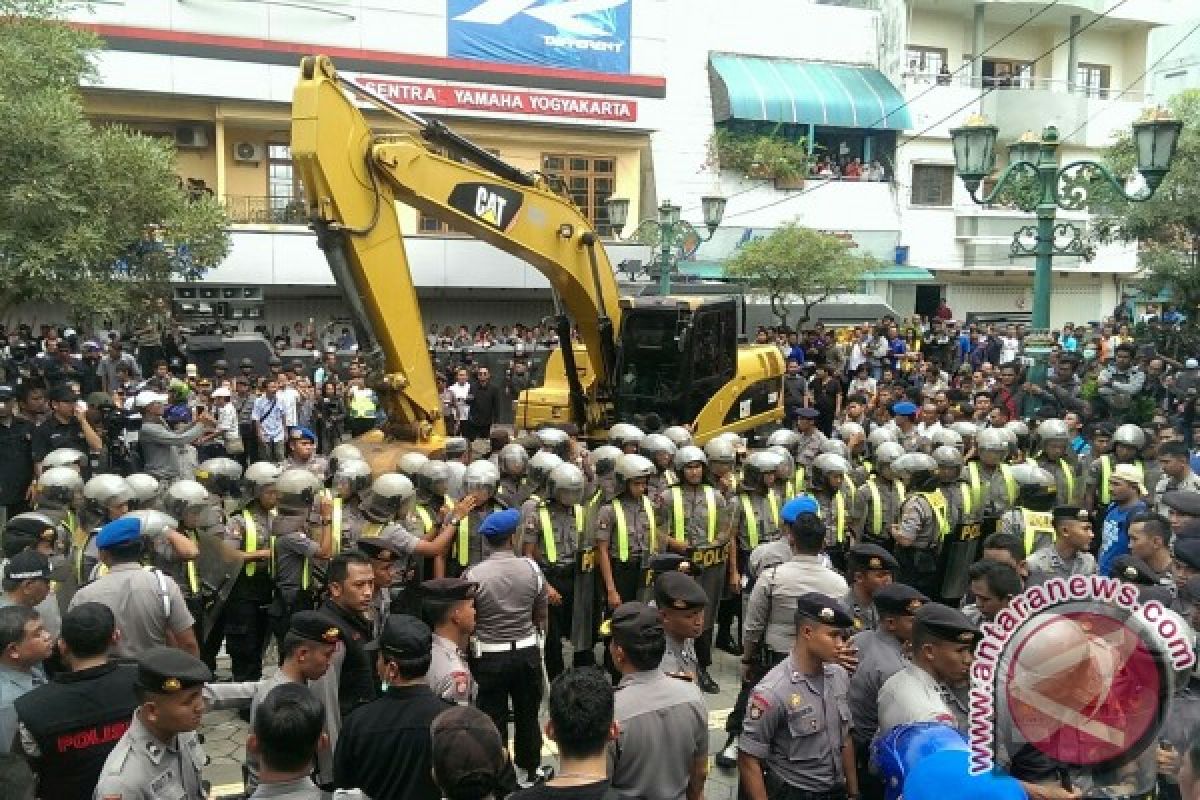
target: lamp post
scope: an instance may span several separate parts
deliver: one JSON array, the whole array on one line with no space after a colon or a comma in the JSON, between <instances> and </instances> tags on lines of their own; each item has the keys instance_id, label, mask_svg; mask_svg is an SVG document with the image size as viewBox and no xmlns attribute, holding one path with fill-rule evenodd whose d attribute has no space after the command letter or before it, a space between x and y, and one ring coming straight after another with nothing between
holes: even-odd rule
<instances>
[{"instance_id":1,"label":"lamp post","mask_svg":"<svg viewBox=\"0 0 1200 800\"><path fill-rule=\"evenodd\" d=\"M1014 235L1010 250L1012 256L1035 256L1032 323L1026 346L1036 358L1030 381L1038 384L1045 379L1046 358L1051 348L1050 317L1053 256L1085 254L1084 235L1076 224L1057 221L1057 209L1076 211L1085 209L1098 181L1105 181L1118 195L1133 203L1150 200L1168 171L1183 124L1163 110L1148 110L1132 127L1138 170L1147 185L1132 195L1105 165L1085 159L1058 166L1059 131L1053 126L1047 126L1039 137L1029 131L1008 147L1010 162L986 197L979 197L980 184L994 170L997 129L980 116L972 116L963 126L951 130L956 169L972 200L979 205L990 204L1022 174L1034 181L1035 197L1017 198L1022 211L1037 213L1037 226L1023 225Z\"/></svg>"},{"instance_id":2,"label":"lamp post","mask_svg":"<svg viewBox=\"0 0 1200 800\"><path fill-rule=\"evenodd\" d=\"M671 291L671 271L677 248L681 249L689 236L695 236L699 242L709 241L720 224L725 210L726 198L717 196L706 196L701 198L702 214L708 234L704 236L691 224L680 218L681 208L665 200L659 207L657 219L646 219L641 221L631 236L627 238L619 236L628 220L630 202L629 198L611 197L607 200L610 222L613 227L615 238L622 241L637 241L658 246L659 252L657 258L660 268L659 294L666 297Z\"/></svg>"}]
</instances>

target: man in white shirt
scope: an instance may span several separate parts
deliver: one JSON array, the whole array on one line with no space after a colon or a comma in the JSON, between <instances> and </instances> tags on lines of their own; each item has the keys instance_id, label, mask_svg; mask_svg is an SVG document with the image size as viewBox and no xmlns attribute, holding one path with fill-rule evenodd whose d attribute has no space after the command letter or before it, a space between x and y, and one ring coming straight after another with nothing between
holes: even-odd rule
<instances>
[{"instance_id":1,"label":"man in white shirt","mask_svg":"<svg viewBox=\"0 0 1200 800\"><path fill-rule=\"evenodd\" d=\"M238 413L231 401L232 394L229 388L222 386L215 389L211 395L214 406L214 414L217 420L216 433L218 438L224 445L227 453L238 454L244 452L239 427Z\"/></svg>"},{"instance_id":2,"label":"man in white shirt","mask_svg":"<svg viewBox=\"0 0 1200 800\"><path fill-rule=\"evenodd\" d=\"M280 386L276 395L277 400L283 412L284 425L289 429L298 426L297 411L299 392L292 379L284 377L280 381Z\"/></svg>"},{"instance_id":3,"label":"man in white shirt","mask_svg":"<svg viewBox=\"0 0 1200 800\"><path fill-rule=\"evenodd\" d=\"M471 387L467 371L464 367L456 370L455 383L450 385L446 390L458 429L461 430L468 420L469 415Z\"/></svg>"}]
</instances>

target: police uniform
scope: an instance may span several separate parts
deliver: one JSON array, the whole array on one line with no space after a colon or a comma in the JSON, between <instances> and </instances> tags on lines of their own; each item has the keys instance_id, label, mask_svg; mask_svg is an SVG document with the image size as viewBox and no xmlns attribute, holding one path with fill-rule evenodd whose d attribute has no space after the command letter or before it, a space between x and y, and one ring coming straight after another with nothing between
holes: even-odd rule
<instances>
[{"instance_id":1,"label":"police uniform","mask_svg":"<svg viewBox=\"0 0 1200 800\"><path fill-rule=\"evenodd\" d=\"M320 543L308 534L309 523L307 515L274 515L269 518L270 548L270 572L277 588L269 610L271 624L279 641L286 632L290 616L297 611L310 609L315 606L318 588L314 570L314 558L320 549Z\"/></svg>"},{"instance_id":2,"label":"police uniform","mask_svg":"<svg viewBox=\"0 0 1200 800\"><path fill-rule=\"evenodd\" d=\"M1057 501L1063 504L1073 504L1082 501L1082 481L1076 471L1076 465L1066 458L1053 459L1043 456L1037 460L1038 465L1054 476L1056 484L1056 493Z\"/></svg>"},{"instance_id":3,"label":"police uniform","mask_svg":"<svg viewBox=\"0 0 1200 800\"><path fill-rule=\"evenodd\" d=\"M1049 546L1032 553L1026 560L1027 573L1026 586L1040 585L1054 578L1067 578L1073 575L1095 575L1097 570L1097 564L1094 555L1085 551L1077 551L1069 560L1054 546ZM1052 513L1054 519L1079 519L1085 521L1089 520L1089 516L1085 510L1078 506L1065 506L1057 506Z\"/></svg>"},{"instance_id":4,"label":"police uniform","mask_svg":"<svg viewBox=\"0 0 1200 800\"><path fill-rule=\"evenodd\" d=\"M142 722L140 710L134 713L130 726L104 762L94 795L97 800L156 800L160 798L177 798L181 800L204 800L206 794L201 781L201 769L208 762L196 733L191 731L176 734L170 741L159 741ZM212 680L212 672L198 659L175 648L154 647L141 654L138 660L137 686L149 695L169 696L204 684Z\"/></svg>"},{"instance_id":5,"label":"police uniform","mask_svg":"<svg viewBox=\"0 0 1200 800\"><path fill-rule=\"evenodd\" d=\"M541 571L533 560L516 556L510 547L501 547L492 551L484 561L468 570L462 577L477 584L475 642L473 646L472 671L478 683L478 707L489 716L505 740L511 699L514 728L514 763L531 774L540 764L542 739L538 721L538 712L543 692L542 667L534 619L545 619L547 604L547 591ZM479 534L494 542L516 534L521 519L518 511L511 509L493 513L480 528Z\"/></svg>"},{"instance_id":6,"label":"police uniform","mask_svg":"<svg viewBox=\"0 0 1200 800\"><path fill-rule=\"evenodd\" d=\"M495 511L499 511L509 507L505 502L495 498L491 498L472 509L459 520L451 549L447 556L447 573L453 575L460 575L464 570L481 562L486 555L483 538L475 534L485 518Z\"/></svg>"},{"instance_id":7,"label":"police uniform","mask_svg":"<svg viewBox=\"0 0 1200 800\"><path fill-rule=\"evenodd\" d=\"M854 508L851 517L852 528L859 539L878 544L888 543L892 540L891 530L900 520L900 510L906 496L906 489L900 480L886 480L879 476L871 476L856 489Z\"/></svg>"},{"instance_id":8,"label":"police uniform","mask_svg":"<svg viewBox=\"0 0 1200 800\"><path fill-rule=\"evenodd\" d=\"M551 682L564 670L562 640L569 639L573 649L573 666L586 666L595 663L592 651L593 635L598 619L594 619L595 568L594 545L589 541L584 507L578 504L568 507L551 500L539 503L534 511L524 522L520 551L524 552L526 546L532 546L538 564L546 580L560 595L560 604L548 606L548 620L543 654L548 678Z\"/></svg>"},{"instance_id":9,"label":"police uniform","mask_svg":"<svg viewBox=\"0 0 1200 800\"><path fill-rule=\"evenodd\" d=\"M496 498L502 501L510 508L520 508L528 498L533 488L525 476L515 477L504 473L500 479L496 493Z\"/></svg>"},{"instance_id":10,"label":"police uniform","mask_svg":"<svg viewBox=\"0 0 1200 800\"><path fill-rule=\"evenodd\" d=\"M426 681L434 692L443 699L459 705L468 705L474 702L478 689L467 662L465 653L460 650L458 644L434 632L432 638L432 658L430 667L426 675ZM421 586L423 597L447 601L460 601L473 598L477 589L476 584L457 578L444 578L425 581Z\"/></svg>"},{"instance_id":11,"label":"police uniform","mask_svg":"<svg viewBox=\"0 0 1200 800\"><path fill-rule=\"evenodd\" d=\"M849 553L850 569L851 574L857 571L884 571L893 575L900 566L892 554L878 545L866 543L853 546ZM848 592L841 598L841 602L854 619L854 630L859 631L877 629L879 621L879 614L872 597L862 598L857 593L852 581Z\"/></svg>"},{"instance_id":12,"label":"police uniform","mask_svg":"<svg viewBox=\"0 0 1200 800\"><path fill-rule=\"evenodd\" d=\"M847 487L852 487L847 476L839 491L831 493L826 489L814 489L812 495L817 501L820 509L819 514L826 527L825 547L836 566L844 566L847 550L851 546L853 497Z\"/></svg>"},{"instance_id":13,"label":"police uniform","mask_svg":"<svg viewBox=\"0 0 1200 800\"><path fill-rule=\"evenodd\" d=\"M688 575L678 571L662 573L655 581L655 604L661 609L692 610L704 608L707 602L707 595L697 581ZM693 639L678 639L665 631L666 649L660 667L664 673L677 677L686 677L690 680L696 681L701 669Z\"/></svg>"},{"instance_id":14,"label":"police uniform","mask_svg":"<svg viewBox=\"0 0 1200 800\"><path fill-rule=\"evenodd\" d=\"M619 798L674 798L684 796L690 782L693 763L708 756L708 712L700 690L691 682L673 677L657 667L624 675L616 687L614 699L614 720L620 729L617 741L609 750L610 786ZM638 602L621 604L614 612L610 624L613 641L619 646L632 647L660 642L664 634L657 610Z\"/></svg>"},{"instance_id":15,"label":"police uniform","mask_svg":"<svg viewBox=\"0 0 1200 800\"><path fill-rule=\"evenodd\" d=\"M1173 599L1177 591L1174 578L1169 568L1161 573L1152 568L1146 561L1131 554L1125 554L1114 559L1112 564L1111 575L1120 580L1141 587L1159 587L1168 591ZM1169 601L1163 605L1172 605Z\"/></svg>"},{"instance_id":16,"label":"police uniform","mask_svg":"<svg viewBox=\"0 0 1200 800\"><path fill-rule=\"evenodd\" d=\"M771 670L755 688L751 697L738 744L740 752L755 759L764 772L768 797L780 800L807 800L815 795L830 800L846 796L847 786L843 750L850 733L849 678L844 667L824 662L815 674L804 674L792 653ZM841 628L851 627L853 619L831 596L813 592L799 598L793 620L793 628L810 621Z\"/></svg>"},{"instance_id":17,"label":"police uniform","mask_svg":"<svg viewBox=\"0 0 1200 800\"><path fill-rule=\"evenodd\" d=\"M1178 481L1164 474L1159 480L1154 490L1155 506L1157 513L1167 516L1170 508L1164 501L1164 496L1169 492L1190 492L1200 497L1200 476L1189 470L1183 480Z\"/></svg>"},{"instance_id":18,"label":"police uniform","mask_svg":"<svg viewBox=\"0 0 1200 800\"><path fill-rule=\"evenodd\" d=\"M396 608L397 592L392 584L382 585L375 583L374 592L369 605L368 613L371 623L372 638L377 638L381 633L387 620L394 611L400 611ZM404 560L405 554L399 550L390 538L372 537L359 542L358 549L371 560L391 565L394 573L395 565Z\"/></svg>"},{"instance_id":19,"label":"police uniform","mask_svg":"<svg viewBox=\"0 0 1200 800\"><path fill-rule=\"evenodd\" d=\"M270 631L270 624L267 610L273 598L274 587L271 579L269 562L262 560L246 561L239 572L223 610L224 627L226 648L231 660L233 681L253 681L261 678L263 653ZM240 551L253 552L269 549L270 525L271 514L254 501L229 518L225 538L229 545Z\"/></svg>"},{"instance_id":20,"label":"police uniform","mask_svg":"<svg viewBox=\"0 0 1200 800\"><path fill-rule=\"evenodd\" d=\"M1200 517L1200 492L1184 490L1175 490L1164 493L1161 503L1168 509L1168 518L1172 520L1173 527L1177 524L1177 516L1186 520ZM1186 530L1181 530L1180 539L1188 535Z\"/></svg>"},{"instance_id":21,"label":"police uniform","mask_svg":"<svg viewBox=\"0 0 1200 800\"><path fill-rule=\"evenodd\" d=\"M902 564L896 578L930 596L939 595L941 576L937 574L937 555L942 539L951 532L952 526L949 504L940 489L927 492L915 492L909 495L903 506L897 536L897 560Z\"/></svg>"},{"instance_id":22,"label":"police uniform","mask_svg":"<svg viewBox=\"0 0 1200 800\"><path fill-rule=\"evenodd\" d=\"M878 703L879 690L890 677L906 667L908 660L904 653L904 643L893 634L882 629L860 631L849 640L858 653L858 666L850 677L849 700L852 722L852 735L855 743L860 781L864 796L881 796L877 780L869 771L869 746L878 727L879 714ZM875 594L874 603L879 613L884 616L912 615L929 599L918 591L903 584L893 583L882 588Z\"/></svg>"},{"instance_id":23,"label":"police uniform","mask_svg":"<svg viewBox=\"0 0 1200 800\"><path fill-rule=\"evenodd\" d=\"M1019 492L1019 487L1012 469L1012 465L1004 463L991 467L979 461L979 476L985 491L984 504L981 513L992 516L1000 516L1016 504Z\"/></svg>"},{"instance_id":24,"label":"police uniform","mask_svg":"<svg viewBox=\"0 0 1200 800\"><path fill-rule=\"evenodd\" d=\"M878 697L879 726L877 736L885 734L896 726L910 722L929 721L941 722L955 728L965 735L967 730L968 708L964 699L950 687L943 685L930 673L913 662L885 681L880 689ZM979 639L979 630L960 611L935 603L927 603L917 611L915 625L931 637L944 641L974 645Z\"/></svg>"},{"instance_id":25,"label":"police uniform","mask_svg":"<svg viewBox=\"0 0 1200 800\"><path fill-rule=\"evenodd\" d=\"M112 649L111 656L118 660L131 660L152 646L166 645L169 633L183 632L194 625L194 619L186 604L179 586L171 577L156 569L143 567L138 562L114 564L107 573L75 593L70 604L71 608L86 602L98 602L109 607L113 612L122 635ZM101 551L132 543L141 538L141 521L134 517L123 517L103 527L97 537L97 544Z\"/></svg>"},{"instance_id":26,"label":"police uniform","mask_svg":"<svg viewBox=\"0 0 1200 800\"><path fill-rule=\"evenodd\" d=\"M647 494L637 501L625 494L619 494L597 512L594 525L594 541L607 543L614 585L624 602L647 596L649 587L645 583L645 567L650 557L663 546L659 538L659 523L656 510Z\"/></svg>"},{"instance_id":27,"label":"police uniform","mask_svg":"<svg viewBox=\"0 0 1200 800\"><path fill-rule=\"evenodd\" d=\"M729 552L728 544L732 535L729 504L722 492L708 484L691 485L686 482L669 488L661 500L665 515L664 528L674 540L685 545L696 581L709 599L705 607L703 634L698 640L700 668L703 673L703 689L710 690L716 685L707 675L707 667L712 664L711 645L711 633L717 621L717 613L728 582L729 566L728 562ZM733 642L722 639L723 646ZM739 550L739 556L744 558L744 553ZM733 627L731 618L727 627Z\"/></svg>"}]
</instances>

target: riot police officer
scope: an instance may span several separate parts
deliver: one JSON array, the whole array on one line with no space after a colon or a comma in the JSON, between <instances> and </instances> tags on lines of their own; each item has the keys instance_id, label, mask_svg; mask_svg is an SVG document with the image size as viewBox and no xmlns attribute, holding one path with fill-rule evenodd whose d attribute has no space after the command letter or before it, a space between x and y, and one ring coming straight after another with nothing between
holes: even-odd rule
<instances>
[{"instance_id":1,"label":"riot police officer","mask_svg":"<svg viewBox=\"0 0 1200 800\"><path fill-rule=\"evenodd\" d=\"M1124 424L1118 427L1112 437L1113 453L1100 455L1093 459L1089 466L1088 473L1087 504L1095 513L1101 513L1111 501L1109 482L1115 467L1119 464L1131 464L1140 476L1142 486L1146 486L1145 464L1139 457L1146 443L1145 433L1138 425Z\"/></svg>"},{"instance_id":2,"label":"riot police officer","mask_svg":"<svg viewBox=\"0 0 1200 800\"><path fill-rule=\"evenodd\" d=\"M457 526L455 539L449 557L448 571L453 575L459 575L468 567L481 562L485 556L482 538L474 535L485 518L495 511L509 507L497 495L501 477L499 471L489 460L476 460L466 467L463 478L464 494L475 495L476 504L469 513L463 516Z\"/></svg>"},{"instance_id":3,"label":"riot police officer","mask_svg":"<svg viewBox=\"0 0 1200 800\"><path fill-rule=\"evenodd\" d=\"M1069 505L1082 501L1081 482L1076 473L1076 466L1070 458L1070 434L1066 424L1062 419L1044 419L1037 427L1036 434L1041 447L1037 457L1037 464L1055 477L1057 487L1056 502L1060 504Z\"/></svg>"},{"instance_id":4,"label":"riot police officer","mask_svg":"<svg viewBox=\"0 0 1200 800\"><path fill-rule=\"evenodd\" d=\"M1048 471L1034 462L1027 462L1014 467L1014 474L1019 486L1018 505L1000 517L999 532L1015 536L1022 541L1027 555L1047 547L1054 543L1055 530L1051 513L1056 503L1057 484L1053 475Z\"/></svg>"},{"instance_id":5,"label":"riot police officer","mask_svg":"<svg viewBox=\"0 0 1200 800\"><path fill-rule=\"evenodd\" d=\"M333 554L353 548L359 537L366 521L360 510L361 495L371 484L372 470L365 460L352 458L348 455L341 458L330 458L330 488L328 492L331 502L331 516L333 531Z\"/></svg>"},{"instance_id":6,"label":"riot police officer","mask_svg":"<svg viewBox=\"0 0 1200 800\"><path fill-rule=\"evenodd\" d=\"M569 639L573 649L572 666L594 665L593 636L598 620L595 616L594 548L587 539L585 512L582 503L587 483L581 470L573 464L561 463L552 470L547 481L547 496L527 522L521 540L522 554L537 561L547 582L548 612L544 654L547 675L551 681L563 672L562 639Z\"/></svg>"},{"instance_id":7,"label":"riot police officer","mask_svg":"<svg viewBox=\"0 0 1200 800\"><path fill-rule=\"evenodd\" d=\"M552 470L560 464L565 463L561 457L549 451L540 451L530 458L527 471L528 479L528 490L525 501L520 505L521 518L522 526L526 525L546 496L548 479Z\"/></svg>"},{"instance_id":8,"label":"riot police officer","mask_svg":"<svg viewBox=\"0 0 1200 800\"><path fill-rule=\"evenodd\" d=\"M905 453L903 448L895 441L884 441L875 450L873 460L874 471L858 489L852 525L860 541L886 547L891 545L894 531L900 520L900 510L906 496L906 488L892 468L894 461ZM888 430L880 427L876 432Z\"/></svg>"},{"instance_id":9,"label":"riot police officer","mask_svg":"<svg viewBox=\"0 0 1200 800\"><path fill-rule=\"evenodd\" d=\"M739 477L737 473L737 451L735 445L726 438L717 437L706 443L703 449L707 459L710 478L710 482L730 500L739 489Z\"/></svg>"},{"instance_id":10,"label":"riot police officer","mask_svg":"<svg viewBox=\"0 0 1200 800\"><path fill-rule=\"evenodd\" d=\"M93 571L99 562L99 552L95 545L95 536L104 525L122 516L130 510L130 504L133 499L133 492L126 480L119 475L103 474L92 478L85 483L83 489L86 522L90 532L82 546L73 546L69 555L71 563L71 574L76 586L81 586L91 580Z\"/></svg>"},{"instance_id":11,"label":"riot police officer","mask_svg":"<svg viewBox=\"0 0 1200 800\"><path fill-rule=\"evenodd\" d=\"M332 522L330 505L327 499L321 502L319 515L315 524L309 520L321 486L314 473L301 468L282 471L275 484L277 491L276 515L269 517L270 539L270 572L277 588L269 610L272 628L280 644L289 629L292 613L315 608L318 591L313 565L314 559L330 559L332 552Z\"/></svg>"},{"instance_id":12,"label":"riot police officer","mask_svg":"<svg viewBox=\"0 0 1200 800\"><path fill-rule=\"evenodd\" d=\"M851 524L852 495L847 486L852 484L850 480L850 465L843 456L833 453L820 453L812 462L809 476L811 491L821 508L821 517L826 526L826 551L836 568L845 569L847 549L853 544Z\"/></svg>"},{"instance_id":13,"label":"riot police officer","mask_svg":"<svg viewBox=\"0 0 1200 800\"><path fill-rule=\"evenodd\" d=\"M242 476L242 495L246 502L241 511L230 516L225 539L238 554L241 566L223 610L226 649L230 657L232 674L235 681L252 681L261 679L263 655L270 632L270 622L267 611L272 601L274 586L271 579L269 560L271 553L270 541L271 519L278 501L277 482L283 470L271 462L256 462L249 465Z\"/></svg>"},{"instance_id":14,"label":"riot police officer","mask_svg":"<svg viewBox=\"0 0 1200 800\"><path fill-rule=\"evenodd\" d=\"M593 514L601 507L608 504L616 494L615 471L617 461L622 454L619 449L610 445L602 445L590 453L590 463L593 473L586 504L589 515Z\"/></svg>"},{"instance_id":15,"label":"riot police officer","mask_svg":"<svg viewBox=\"0 0 1200 800\"><path fill-rule=\"evenodd\" d=\"M902 507L901 519L894 536L896 544L895 555L900 565L897 579L929 595L936 596L941 589L937 556L942 539L950 533L952 525L951 512L948 502L938 487L937 464L932 457L921 453L908 453L893 462L893 468L905 476L910 491Z\"/></svg>"},{"instance_id":16,"label":"riot police officer","mask_svg":"<svg viewBox=\"0 0 1200 800\"><path fill-rule=\"evenodd\" d=\"M709 598L705 611L702 635L696 637L696 650L699 662L696 672L697 685L706 693L715 693L720 690L707 671L712 662L712 631L716 621L716 612L729 574L730 516L724 496L706 481L707 459L702 449L688 444L675 454L675 472L680 482L667 489L661 504L665 516L664 526L669 535L668 545L673 551L687 555L697 580ZM766 465L756 463L752 470L756 472ZM764 486L770 482L764 478Z\"/></svg>"},{"instance_id":17,"label":"riot police officer","mask_svg":"<svg viewBox=\"0 0 1200 800\"><path fill-rule=\"evenodd\" d=\"M416 498L413 511L420 524L420 537L425 538L434 538L440 528L450 507L450 501L447 494L450 477L450 470L444 462L427 458L421 465L412 479L416 492ZM445 575L445 559L443 554L436 557L424 559L418 563L417 581Z\"/></svg>"},{"instance_id":18,"label":"riot police officer","mask_svg":"<svg viewBox=\"0 0 1200 800\"><path fill-rule=\"evenodd\" d=\"M1010 450L1008 439L1001 429L988 428L981 431L977 439L978 461L973 468L971 463L967 467L967 481L978 502L972 504L981 509L983 514L998 517L1015 504L1017 500L1018 489L1011 465L1006 463ZM978 475L978 486L975 479Z\"/></svg>"},{"instance_id":19,"label":"riot police officer","mask_svg":"<svg viewBox=\"0 0 1200 800\"><path fill-rule=\"evenodd\" d=\"M800 438L796 432L785 428L774 430L766 439L767 449L778 448L787 451L793 466L793 473L787 476L786 482L780 484L780 488L784 489L788 498L805 492L807 485L807 462L801 463L798 458Z\"/></svg>"},{"instance_id":20,"label":"riot police officer","mask_svg":"<svg viewBox=\"0 0 1200 800\"><path fill-rule=\"evenodd\" d=\"M658 504L662 502L662 498L669 487L678 483L678 476L672 468L677 449L672 441L663 434L653 433L645 436L640 444L639 449L640 454L649 459L656 466L656 473L650 480L648 484L648 493L652 501Z\"/></svg>"},{"instance_id":21,"label":"riot police officer","mask_svg":"<svg viewBox=\"0 0 1200 800\"><path fill-rule=\"evenodd\" d=\"M748 458L738 490L730 502L731 530L733 552L728 564L728 584L731 594L722 601L718 614L717 646L729 652L741 653L742 648L733 642L734 618L742 618L742 600L737 594L747 589L751 555L763 544L780 539L780 501L772 488L780 458L769 450L752 453Z\"/></svg>"},{"instance_id":22,"label":"riot police officer","mask_svg":"<svg viewBox=\"0 0 1200 800\"><path fill-rule=\"evenodd\" d=\"M146 473L134 473L124 477L134 495L130 502L130 509L148 508L156 504L160 489L160 483L156 478Z\"/></svg>"},{"instance_id":23,"label":"riot police officer","mask_svg":"<svg viewBox=\"0 0 1200 800\"><path fill-rule=\"evenodd\" d=\"M593 526L602 586L609 608L614 609L622 603L632 601L645 594L649 588L644 579L650 556L660 550L659 525L656 509L646 493L649 479L657 472L652 462L640 455L627 453L618 460L616 468L617 495L597 512Z\"/></svg>"},{"instance_id":24,"label":"riot police officer","mask_svg":"<svg viewBox=\"0 0 1200 800\"><path fill-rule=\"evenodd\" d=\"M494 458L500 473L500 481L495 495L509 507L519 508L528 497L529 489L526 473L529 457L525 450L520 444L511 443L505 445Z\"/></svg>"},{"instance_id":25,"label":"riot police officer","mask_svg":"<svg viewBox=\"0 0 1200 800\"><path fill-rule=\"evenodd\" d=\"M619 449L625 454L638 454L642 440L645 435L641 429L634 425L627 423L617 423L612 426L608 433L608 440L611 444Z\"/></svg>"}]
</instances>

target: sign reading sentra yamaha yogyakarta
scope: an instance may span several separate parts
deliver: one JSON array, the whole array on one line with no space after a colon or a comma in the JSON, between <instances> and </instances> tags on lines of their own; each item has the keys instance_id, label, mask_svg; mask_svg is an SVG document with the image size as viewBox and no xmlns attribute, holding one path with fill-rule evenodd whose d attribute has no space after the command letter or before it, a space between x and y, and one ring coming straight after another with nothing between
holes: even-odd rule
<instances>
[{"instance_id":1,"label":"sign reading sentra yamaha yogyakarta","mask_svg":"<svg viewBox=\"0 0 1200 800\"><path fill-rule=\"evenodd\" d=\"M630 73L631 20L633 0L447 0L448 56L504 63L523 64L622 74Z\"/></svg>"},{"instance_id":2,"label":"sign reading sentra yamaha yogyakarta","mask_svg":"<svg viewBox=\"0 0 1200 800\"><path fill-rule=\"evenodd\" d=\"M350 77L358 84L399 105L510 114L624 122L636 122L638 109L636 101L606 97L445 83L433 83L402 78L390 78L358 75Z\"/></svg>"}]
</instances>

